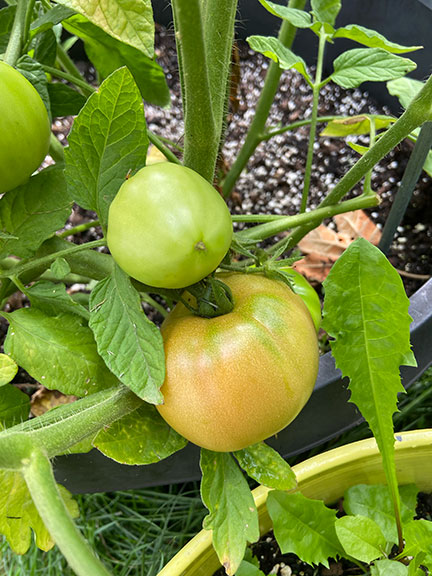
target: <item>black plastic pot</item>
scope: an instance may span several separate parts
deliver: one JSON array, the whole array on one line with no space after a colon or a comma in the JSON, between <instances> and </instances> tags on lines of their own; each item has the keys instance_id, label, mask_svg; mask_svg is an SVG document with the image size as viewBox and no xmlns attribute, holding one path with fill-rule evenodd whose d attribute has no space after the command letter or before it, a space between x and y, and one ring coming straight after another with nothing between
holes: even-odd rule
<instances>
[{"instance_id":1,"label":"black plastic pot","mask_svg":"<svg viewBox=\"0 0 432 576\"><path fill-rule=\"evenodd\" d=\"M149 466L125 466L108 459L94 449L89 454L64 456L55 459L56 480L75 493L112 491L181 482L199 478L199 448L190 444L185 449L165 460ZM330 353L321 357L319 373L315 389L309 402L297 419L286 429L270 440L270 444L286 457L301 453L330 439L358 424L362 420L354 405L349 403L347 384L335 368L333 359ZM418 78L425 78L432 69L432 0L345 0L338 24L357 23L377 30L392 40L407 45L422 44L426 49L408 55L419 64L414 76ZM403 367L401 371L404 386L409 387L432 363L432 280L430 280L411 297L410 313L413 318L411 334L413 348L418 364L417 368ZM243 37L252 34L273 34L277 32L278 20L270 15L256 0L240 0L238 34ZM304 31L298 35L294 49L309 62L313 62L316 52L312 35ZM388 104L398 113L400 107L396 100L390 98L382 84L371 84L366 87L380 102ZM166 0L153 0L155 19L166 25L173 20ZM327 50L327 63L348 46L345 41L339 41Z\"/></svg>"},{"instance_id":2,"label":"black plastic pot","mask_svg":"<svg viewBox=\"0 0 432 576\"><path fill-rule=\"evenodd\" d=\"M199 448L189 443L184 449L159 463L146 466L128 466L119 464L105 457L99 452L94 450L87 454L77 454L59 457L54 460L56 480L75 493L112 491L122 489L129 489L194 480L199 478ZM292 424L268 442L285 457L300 453L325 442L361 422L361 417L354 405L349 403L349 394L346 381L341 378L341 373L335 368L333 357L328 353L321 357L318 377L314 392L305 408ZM411 339L418 367L402 367L401 372L404 386L409 387L432 363L432 278L410 298L410 313L413 319L411 326Z\"/></svg>"}]
</instances>

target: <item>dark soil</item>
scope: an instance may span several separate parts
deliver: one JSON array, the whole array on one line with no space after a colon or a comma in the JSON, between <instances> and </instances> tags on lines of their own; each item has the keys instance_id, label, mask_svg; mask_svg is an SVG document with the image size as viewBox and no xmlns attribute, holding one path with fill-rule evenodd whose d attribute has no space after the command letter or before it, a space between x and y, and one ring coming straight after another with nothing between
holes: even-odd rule
<instances>
[{"instance_id":1,"label":"dark soil","mask_svg":"<svg viewBox=\"0 0 432 576\"><path fill-rule=\"evenodd\" d=\"M294 576L348 576L365 575L365 570L346 560L329 560L329 568L323 566L313 567L303 562L294 554L282 554L278 544L275 539L272 531L265 535L256 543L250 546L254 557L259 560L260 568L265 575ZM418 496L416 514L415 519L421 519L432 520L432 494L419 493ZM223 568L221 568L213 574L215 576L226 576Z\"/></svg>"}]
</instances>

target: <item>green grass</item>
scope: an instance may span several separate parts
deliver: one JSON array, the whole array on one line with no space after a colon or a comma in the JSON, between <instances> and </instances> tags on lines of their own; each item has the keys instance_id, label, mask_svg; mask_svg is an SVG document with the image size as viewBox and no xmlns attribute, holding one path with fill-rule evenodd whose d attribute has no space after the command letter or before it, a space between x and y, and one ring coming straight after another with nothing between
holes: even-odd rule
<instances>
[{"instance_id":1,"label":"green grass","mask_svg":"<svg viewBox=\"0 0 432 576\"><path fill-rule=\"evenodd\" d=\"M80 509L79 525L87 539L115 576L155 576L173 555L200 529L205 510L200 500L198 482L181 485L113 493L84 495L77 497ZM12 554L6 542L0 543L0 576L74 576L57 548L45 554L32 546L27 554L21 557ZM400 412L395 415L395 431L432 427L432 367L400 400ZM314 451L297 458L303 460L313 454L372 435L366 424L362 425Z\"/></svg>"}]
</instances>

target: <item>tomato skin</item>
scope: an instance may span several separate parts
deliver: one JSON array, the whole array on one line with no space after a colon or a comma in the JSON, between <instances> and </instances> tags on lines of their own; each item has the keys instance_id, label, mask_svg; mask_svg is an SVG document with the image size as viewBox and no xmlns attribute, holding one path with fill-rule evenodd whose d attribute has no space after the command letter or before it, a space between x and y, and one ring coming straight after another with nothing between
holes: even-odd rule
<instances>
[{"instance_id":1,"label":"tomato skin","mask_svg":"<svg viewBox=\"0 0 432 576\"><path fill-rule=\"evenodd\" d=\"M321 303L318 295L314 288L309 283L305 277L296 270L290 267L285 267L280 269L282 271L289 275L290 279L292 282L294 292L300 296L306 305L313 320L317 333L321 323Z\"/></svg>"},{"instance_id":2,"label":"tomato skin","mask_svg":"<svg viewBox=\"0 0 432 576\"><path fill-rule=\"evenodd\" d=\"M228 208L218 192L200 175L186 167L171 163L158 163L143 168L123 184L110 206L108 221L107 243L113 257L119 266L132 277L148 285L164 288L183 288L199 281L216 269L228 251L232 238L232 222Z\"/></svg>"},{"instance_id":3,"label":"tomato skin","mask_svg":"<svg viewBox=\"0 0 432 576\"><path fill-rule=\"evenodd\" d=\"M166 362L166 378L161 390L164 396L164 404L157 406L159 413L175 430L195 444L214 451L235 451L261 441L286 427L298 414L309 398L314 386L318 370L318 344L314 324L302 299L281 282L259 275L226 274L218 276L233 290L234 308L231 313L210 319L193 316L182 303L177 304L162 325Z\"/></svg>"},{"instance_id":4,"label":"tomato skin","mask_svg":"<svg viewBox=\"0 0 432 576\"><path fill-rule=\"evenodd\" d=\"M51 130L48 114L42 100L36 90L28 80L10 65L0 61L0 99L2 111L0 115L0 193L4 193L26 182L31 175L40 165L48 152Z\"/></svg>"}]
</instances>

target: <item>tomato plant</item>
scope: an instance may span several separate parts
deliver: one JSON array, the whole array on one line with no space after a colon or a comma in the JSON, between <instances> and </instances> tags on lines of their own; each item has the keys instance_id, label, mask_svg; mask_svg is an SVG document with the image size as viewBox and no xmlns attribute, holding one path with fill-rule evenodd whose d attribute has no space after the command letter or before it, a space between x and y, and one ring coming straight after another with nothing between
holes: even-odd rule
<instances>
[{"instance_id":1,"label":"tomato plant","mask_svg":"<svg viewBox=\"0 0 432 576\"><path fill-rule=\"evenodd\" d=\"M47 111L37 91L26 78L10 65L0 61L0 99L3 111L0 117L0 193L6 192L24 183L39 166L48 152L51 130Z\"/></svg>"},{"instance_id":2,"label":"tomato plant","mask_svg":"<svg viewBox=\"0 0 432 576\"><path fill-rule=\"evenodd\" d=\"M318 368L318 348L315 328L309 313L301 298L281 282L258 275L222 275L223 280L231 289L234 302L234 312L211 319L196 317L181 303L177 304L162 326L166 358L166 378L161 390L164 396L164 404L157 407L163 418L179 433L200 446L216 451L231 451L241 449L258 442L278 432L293 420L304 406L313 390Z\"/></svg>"},{"instance_id":3,"label":"tomato plant","mask_svg":"<svg viewBox=\"0 0 432 576\"><path fill-rule=\"evenodd\" d=\"M148 285L166 288L180 288L196 283L214 270L222 260L229 248L232 236L232 226L230 214L224 201L215 189L201 176L188 168L172 163L159 163L144 168L122 185L110 207L107 240L110 251L117 264L132 277Z\"/></svg>"}]
</instances>

